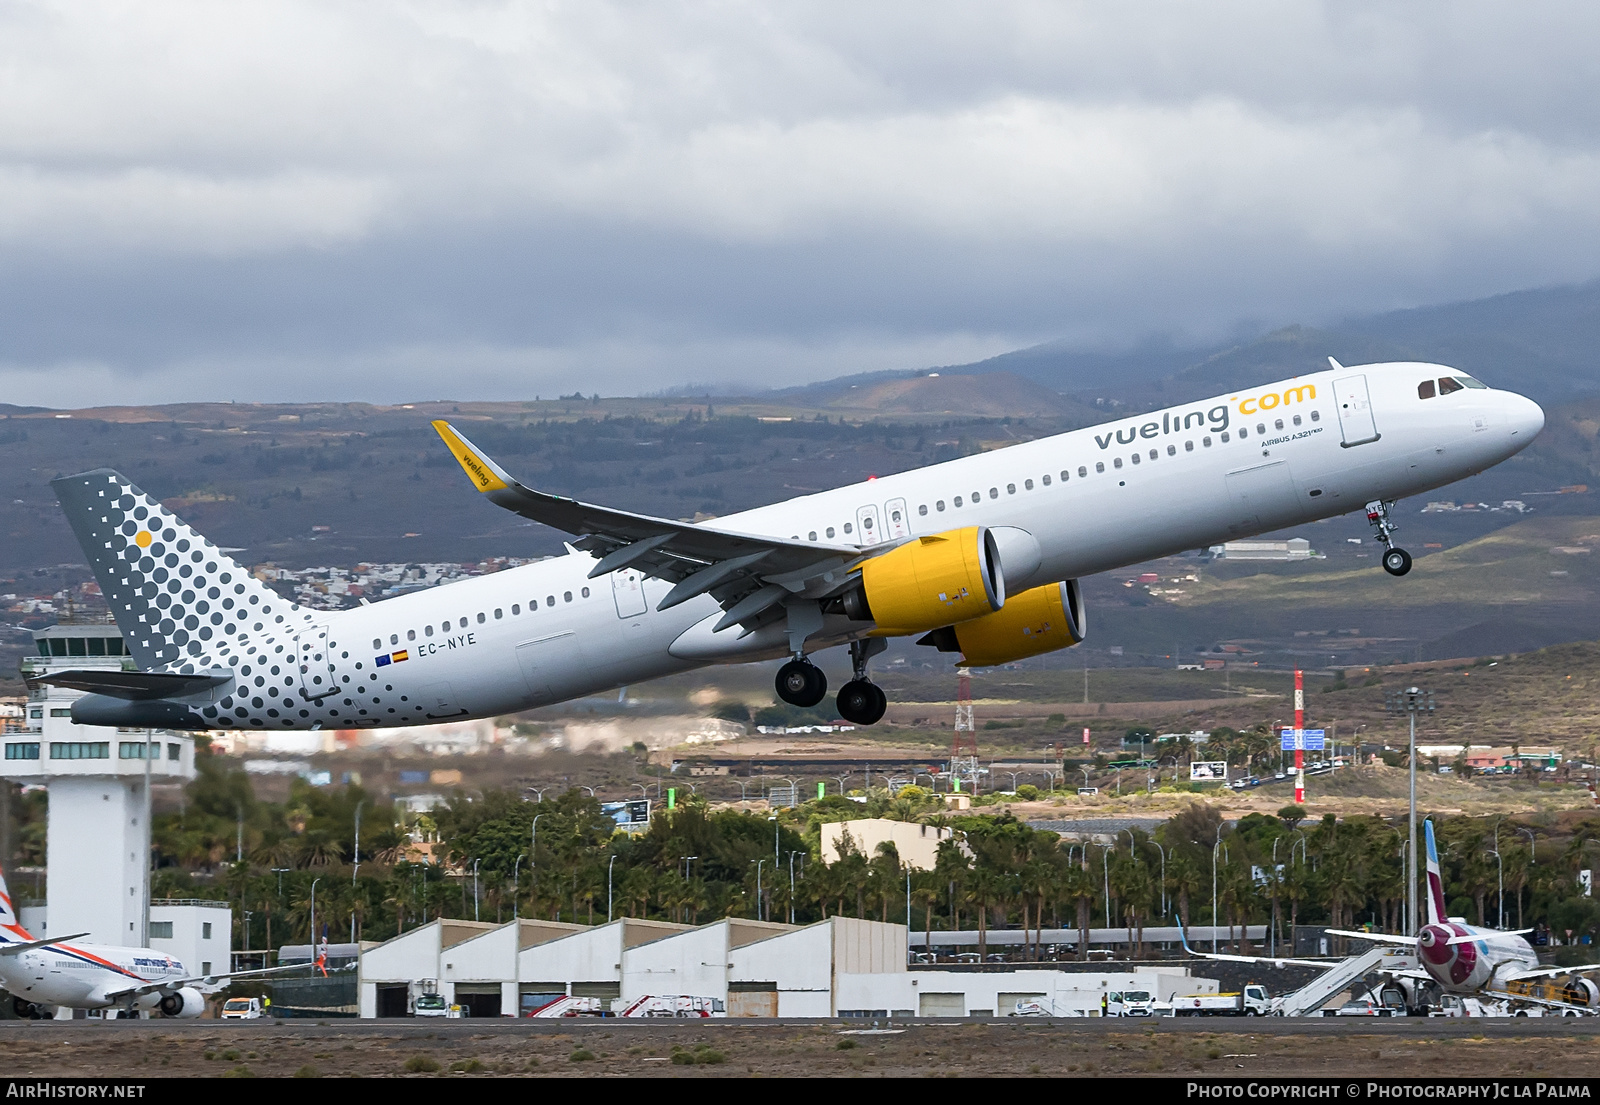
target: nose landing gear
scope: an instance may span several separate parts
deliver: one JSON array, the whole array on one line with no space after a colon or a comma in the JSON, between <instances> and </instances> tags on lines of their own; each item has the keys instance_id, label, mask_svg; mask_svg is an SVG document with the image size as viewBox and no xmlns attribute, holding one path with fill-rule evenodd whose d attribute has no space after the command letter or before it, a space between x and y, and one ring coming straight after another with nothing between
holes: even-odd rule
<instances>
[{"instance_id":1,"label":"nose landing gear","mask_svg":"<svg viewBox=\"0 0 1600 1105\"><path fill-rule=\"evenodd\" d=\"M884 650L888 644L881 638L868 638L850 643L853 677L839 692L836 703L840 717L855 724L870 725L882 719L887 709L887 699L882 689L870 681L867 669L867 661L873 655Z\"/></svg>"},{"instance_id":2,"label":"nose landing gear","mask_svg":"<svg viewBox=\"0 0 1600 1105\"><path fill-rule=\"evenodd\" d=\"M1390 511L1394 504L1390 501L1375 500L1366 505L1368 523L1376 530L1376 539L1386 548L1381 561L1386 572L1397 577L1404 576L1410 571L1413 563L1411 555L1405 550L1394 546L1391 535L1398 527L1390 520Z\"/></svg>"}]
</instances>

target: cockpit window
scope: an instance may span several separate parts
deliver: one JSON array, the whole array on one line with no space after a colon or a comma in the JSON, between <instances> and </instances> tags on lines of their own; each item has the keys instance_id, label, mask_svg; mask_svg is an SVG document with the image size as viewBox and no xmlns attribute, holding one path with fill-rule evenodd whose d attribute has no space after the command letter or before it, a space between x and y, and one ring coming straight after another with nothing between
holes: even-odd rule
<instances>
[{"instance_id":1,"label":"cockpit window","mask_svg":"<svg viewBox=\"0 0 1600 1105\"><path fill-rule=\"evenodd\" d=\"M1418 385L1418 394L1420 399L1427 399L1435 397L1435 385L1433 380L1425 380Z\"/></svg>"},{"instance_id":2,"label":"cockpit window","mask_svg":"<svg viewBox=\"0 0 1600 1105\"><path fill-rule=\"evenodd\" d=\"M1463 385L1452 378L1447 377L1438 379L1439 393L1441 396L1463 390Z\"/></svg>"},{"instance_id":3,"label":"cockpit window","mask_svg":"<svg viewBox=\"0 0 1600 1105\"><path fill-rule=\"evenodd\" d=\"M1470 376L1462 376L1453 378L1468 388L1483 389L1487 390L1488 386Z\"/></svg>"}]
</instances>

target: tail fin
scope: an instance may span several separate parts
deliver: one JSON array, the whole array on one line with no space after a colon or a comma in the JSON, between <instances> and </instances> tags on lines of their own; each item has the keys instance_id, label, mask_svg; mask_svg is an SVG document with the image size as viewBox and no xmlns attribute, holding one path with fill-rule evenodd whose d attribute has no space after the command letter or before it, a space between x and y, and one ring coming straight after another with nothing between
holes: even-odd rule
<instances>
[{"instance_id":1,"label":"tail fin","mask_svg":"<svg viewBox=\"0 0 1600 1105\"><path fill-rule=\"evenodd\" d=\"M27 941L35 938L20 924L20 918L15 908L3 875L3 871L0 871L0 942L12 938Z\"/></svg>"},{"instance_id":2,"label":"tail fin","mask_svg":"<svg viewBox=\"0 0 1600 1105\"><path fill-rule=\"evenodd\" d=\"M1434 828L1430 818L1424 822L1426 845L1426 864L1428 891L1428 925L1445 924L1447 912L1444 896L1441 871L1435 841Z\"/></svg>"},{"instance_id":3,"label":"tail fin","mask_svg":"<svg viewBox=\"0 0 1600 1105\"><path fill-rule=\"evenodd\" d=\"M227 665L226 657L255 634L295 633L313 616L282 598L122 475L107 468L55 479L51 484L84 551L132 656L142 670L191 673Z\"/></svg>"}]
</instances>

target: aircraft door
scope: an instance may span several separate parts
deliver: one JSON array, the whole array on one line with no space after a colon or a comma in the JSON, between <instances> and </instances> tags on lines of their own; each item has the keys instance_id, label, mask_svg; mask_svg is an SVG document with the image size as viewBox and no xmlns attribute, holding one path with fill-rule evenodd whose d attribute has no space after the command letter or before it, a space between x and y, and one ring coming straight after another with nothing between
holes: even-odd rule
<instances>
[{"instance_id":1,"label":"aircraft door","mask_svg":"<svg viewBox=\"0 0 1600 1105\"><path fill-rule=\"evenodd\" d=\"M888 539L899 539L909 536L909 519L907 515L906 500L897 498L889 501L885 504L884 536Z\"/></svg>"},{"instance_id":2,"label":"aircraft door","mask_svg":"<svg viewBox=\"0 0 1600 1105\"><path fill-rule=\"evenodd\" d=\"M328 646L328 630L326 624L313 627L298 635L296 639L300 692L305 699L316 700L334 692L336 688Z\"/></svg>"},{"instance_id":3,"label":"aircraft door","mask_svg":"<svg viewBox=\"0 0 1600 1105\"><path fill-rule=\"evenodd\" d=\"M1381 436L1376 428L1365 375L1355 375L1335 380L1333 384L1341 430L1343 447L1351 447L1377 441Z\"/></svg>"},{"instance_id":4,"label":"aircraft door","mask_svg":"<svg viewBox=\"0 0 1600 1105\"><path fill-rule=\"evenodd\" d=\"M644 591L642 572L626 568L612 573L612 586L618 617L624 619L641 616L647 612L647 602Z\"/></svg>"},{"instance_id":5,"label":"aircraft door","mask_svg":"<svg viewBox=\"0 0 1600 1105\"><path fill-rule=\"evenodd\" d=\"M868 505L858 508L856 515L858 544L869 545L878 543L883 539L882 535L877 505Z\"/></svg>"}]
</instances>

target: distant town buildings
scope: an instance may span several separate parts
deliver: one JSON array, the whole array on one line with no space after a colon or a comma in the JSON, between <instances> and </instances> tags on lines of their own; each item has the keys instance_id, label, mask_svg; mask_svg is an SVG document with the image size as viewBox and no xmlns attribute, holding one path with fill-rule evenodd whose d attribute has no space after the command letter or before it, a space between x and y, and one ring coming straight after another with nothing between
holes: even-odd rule
<instances>
[{"instance_id":1,"label":"distant town buildings","mask_svg":"<svg viewBox=\"0 0 1600 1105\"><path fill-rule=\"evenodd\" d=\"M1313 551L1308 540L1301 538L1293 538L1285 540L1258 540L1236 541L1210 547L1210 554L1217 559L1250 560L1270 560L1279 561L1318 558L1324 555Z\"/></svg>"},{"instance_id":2,"label":"distant town buildings","mask_svg":"<svg viewBox=\"0 0 1600 1105\"><path fill-rule=\"evenodd\" d=\"M1526 513L1529 509L1523 500L1503 500L1499 506L1492 506L1486 503L1460 502L1449 500L1429 501L1421 512L1426 513L1467 512L1503 512Z\"/></svg>"}]
</instances>

